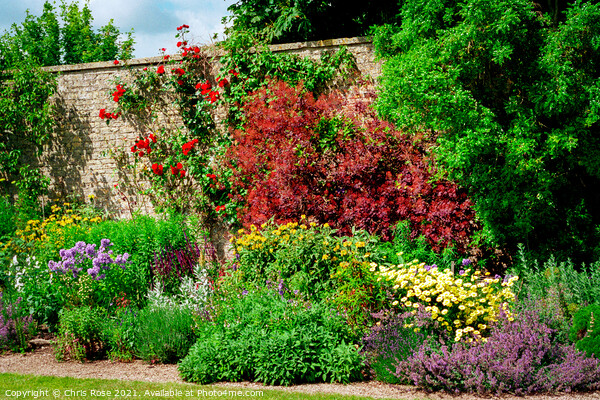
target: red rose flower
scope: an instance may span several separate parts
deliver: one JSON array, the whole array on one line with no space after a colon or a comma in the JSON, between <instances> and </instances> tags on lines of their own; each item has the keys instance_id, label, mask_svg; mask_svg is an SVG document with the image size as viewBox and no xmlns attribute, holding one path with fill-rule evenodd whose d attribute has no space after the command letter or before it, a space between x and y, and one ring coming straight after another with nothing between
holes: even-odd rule
<instances>
[{"instance_id":1,"label":"red rose flower","mask_svg":"<svg viewBox=\"0 0 600 400\"><path fill-rule=\"evenodd\" d=\"M183 167L181 163L180 162L178 163L177 164L176 168L180 170L184 168Z\"/></svg>"},{"instance_id":2,"label":"red rose flower","mask_svg":"<svg viewBox=\"0 0 600 400\"><path fill-rule=\"evenodd\" d=\"M118 60L114 60L113 63L114 65L118 65L119 63L119 61Z\"/></svg>"},{"instance_id":3,"label":"red rose flower","mask_svg":"<svg viewBox=\"0 0 600 400\"><path fill-rule=\"evenodd\" d=\"M176 167L172 166L171 167L170 166L172 175L177 175L179 171Z\"/></svg>"},{"instance_id":4,"label":"red rose flower","mask_svg":"<svg viewBox=\"0 0 600 400\"><path fill-rule=\"evenodd\" d=\"M159 164L155 163L152 165L152 169L155 174L161 176L159 175L163 175L163 166Z\"/></svg>"},{"instance_id":5,"label":"red rose flower","mask_svg":"<svg viewBox=\"0 0 600 400\"><path fill-rule=\"evenodd\" d=\"M99 117L102 119L105 119L106 117L106 110L104 109L100 109L99 113Z\"/></svg>"},{"instance_id":6,"label":"red rose flower","mask_svg":"<svg viewBox=\"0 0 600 400\"><path fill-rule=\"evenodd\" d=\"M228 84L229 83L227 79L225 78L221 78L223 79L218 80L218 86L222 88Z\"/></svg>"},{"instance_id":7,"label":"red rose flower","mask_svg":"<svg viewBox=\"0 0 600 400\"><path fill-rule=\"evenodd\" d=\"M157 68L157 73L160 74L164 74L165 72L164 67L165 66L161 65Z\"/></svg>"},{"instance_id":8,"label":"red rose flower","mask_svg":"<svg viewBox=\"0 0 600 400\"><path fill-rule=\"evenodd\" d=\"M180 176L181 178L185 177L186 172L185 170L181 170L180 172Z\"/></svg>"}]
</instances>

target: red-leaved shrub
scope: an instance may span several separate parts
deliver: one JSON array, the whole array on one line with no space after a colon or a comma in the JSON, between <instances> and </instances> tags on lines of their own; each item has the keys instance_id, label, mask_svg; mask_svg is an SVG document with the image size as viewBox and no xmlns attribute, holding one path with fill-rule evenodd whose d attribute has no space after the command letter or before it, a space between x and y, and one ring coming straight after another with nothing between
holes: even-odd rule
<instances>
[{"instance_id":1,"label":"red-leaved shrub","mask_svg":"<svg viewBox=\"0 0 600 400\"><path fill-rule=\"evenodd\" d=\"M425 144L396 130L391 124L379 120L370 105L375 97L373 88L362 88L362 93L330 94L317 100L301 86L293 87L279 81L272 81L268 87L255 92L244 106L245 121L244 129L233 132L233 143L228 152L228 160L234 171L231 181L235 200L245 204L238 217L246 225L260 225L273 217L278 224L296 220L303 214L316 222L327 223L338 229L340 234L349 235L353 227L377 234L385 240L392 239L394 225L400 220L410 220L413 237L423 234L437 250L454 243L459 250L465 247L474 228L472 206L465 193L452 183L441 179L434 179L435 170L427 156Z\"/></svg>"}]
</instances>

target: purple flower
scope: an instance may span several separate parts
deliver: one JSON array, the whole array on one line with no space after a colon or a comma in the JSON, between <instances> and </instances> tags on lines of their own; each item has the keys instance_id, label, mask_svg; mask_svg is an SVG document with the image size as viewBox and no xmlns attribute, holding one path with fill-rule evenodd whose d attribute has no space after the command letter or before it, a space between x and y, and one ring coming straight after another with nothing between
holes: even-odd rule
<instances>
[{"instance_id":1,"label":"purple flower","mask_svg":"<svg viewBox=\"0 0 600 400\"><path fill-rule=\"evenodd\" d=\"M245 289L244 289L241 294L244 296L246 296L249 292Z\"/></svg>"},{"instance_id":2,"label":"purple flower","mask_svg":"<svg viewBox=\"0 0 600 400\"><path fill-rule=\"evenodd\" d=\"M424 267L426 271L430 271L432 269L437 268L437 265L435 264L431 265L425 265L425 267Z\"/></svg>"},{"instance_id":3,"label":"purple flower","mask_svg":"<svg viewBox=\"0 0 600 400\"><path fill-rule=\"evenodd\" d=\"M466 258L462 260L462 266L465 267L470 265L471 264L471 260L467 258Z\"/></svg>"},{"instance_id":4,"label":"purple flower","mask_svg":"<svg viewBox=\"0 0 600 400\"><path fill-rule=\"evenodd\" d=\"M79 265L91 263L91 268L86 268L86 272L93 278L97 280L105 279L106 274L100 274L100 270L109 270L112 264L116 264L124 268L128 260L129 254L117 255L113 260L112 251L105 252L106 248L112 245L109 239L102 239L100 249L96 249L96 244L87 244L83 241L77 242L73 248L69 249L61 249L59 253L62 259L62 262L49 261L48 266L51 271L65 274L71 272L74 279L77 279L80 272L85 268Z\"/></svg>"}]
</instances>

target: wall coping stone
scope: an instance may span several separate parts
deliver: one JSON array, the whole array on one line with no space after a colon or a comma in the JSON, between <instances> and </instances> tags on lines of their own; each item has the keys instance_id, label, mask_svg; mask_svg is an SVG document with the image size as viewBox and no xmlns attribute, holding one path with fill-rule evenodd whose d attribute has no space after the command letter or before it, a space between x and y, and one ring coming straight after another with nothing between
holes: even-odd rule
<instances>
[{"instance_id":1,"label":"wall coping stone","mask_svg":"<svg viewBox=\"0 0 600 400\"><path fill-rule=\"evenodd\" d=\"M118 69L122 68L124 65L133 66L156 65L164 61L164 56L148 57L121 61L116 65L111 61L64 65L43 67L42 69L49 72L71 72ZM285 52L296 51L306 49L317 49L329 47L338 47L352 45L358 45L372 43L372 37L354 37L352 38L342 38L313 41L299 42L269 45L270 50L274 52ZM225 52L216 48L214 44L202 48L207 51L210 56L223 56ZM178 55L171 55L170 60L179 61L182 57Z\"/></svg>"}]
</instances>

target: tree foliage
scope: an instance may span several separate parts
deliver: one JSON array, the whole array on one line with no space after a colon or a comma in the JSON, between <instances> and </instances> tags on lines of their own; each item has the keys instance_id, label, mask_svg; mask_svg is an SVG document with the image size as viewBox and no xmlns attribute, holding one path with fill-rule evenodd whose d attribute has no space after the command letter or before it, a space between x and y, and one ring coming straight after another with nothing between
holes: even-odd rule
<instances>
[{"instance_id":1,"label":"tree foliage","mask_svg":"<svg viewBox=\"0 0 600 400\"><path fill-rule=\"evenodd\" d=\"M512 0L492 2L482 0L452 1L407 0L401 8L401 24L387 25L379 29L375 41L379 54L385 58L378 109L382 115L398 124L436 139L435 154L446 174L469 190L489 244L514 249L519 242L540 253L563 251L572 256L585 258L598 251L600 212L600 155L598 151L600 108L600 4L578 0L567 6L536 10L529 0Z\"/></svg>"},{"instance_id":2,"label":"tree foliage","mask_svg":"<svg viewBox=\"0 0 600 400\"><path fill-rule=\"evenodd\" d=\"M372 1L368 3L352 2L337 0L332 1L314 0L290 0L286 1L266 0L239 0L228 8L231 13L230 17L224 18L224 22L232 22L229 33L233 31L251 33L269 42L278 43L360 36L366 35L371 25L386 23L394 18L397 8L397 3L382 0Z\"/></svg>"},{"instance_id":3,"label":"tree foliage","mask_svg":"<svg viewBox=\"0 0 600 400\"><path fill-rule=\"evenodd\" d=\"M42 66L47 66L63 64L74 64L101 61L111 61L115 59L128 59L132 57L134 40L132 31L122 35L118 28L114 26L113 21L95 31L92 26L93 17L87 3L80 7L77 2L68 3L62 0L58 9L49 1L45 2L41 16L33 16L28 10L24 22L20 24L13 24L10 31L4 33L1 40L5 43L3 57L12 63L23 57L30 57Z\"/></svg>"}]
</instances>

